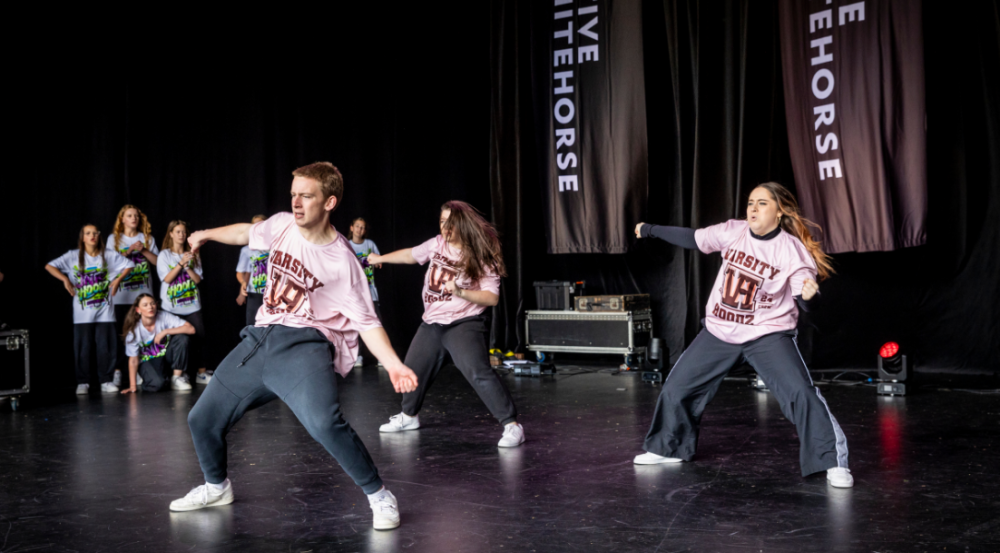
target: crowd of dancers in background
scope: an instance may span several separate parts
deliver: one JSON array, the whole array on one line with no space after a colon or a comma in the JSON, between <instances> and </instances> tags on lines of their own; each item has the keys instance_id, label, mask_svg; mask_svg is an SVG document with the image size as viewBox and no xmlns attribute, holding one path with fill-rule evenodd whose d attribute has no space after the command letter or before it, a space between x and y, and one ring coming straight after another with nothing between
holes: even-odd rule
<instances>
[{"instance_id":1,"label":"crowd of dancers in background","mask_svg":"<svg viewBox=\"0 0 1000 553\"><path fill-rule=\"evenodd\" d=\"M192 251L188 241L188 224L182 220L171 221L159 248L153 238L150 223L138 206L126 205L121 208L103 248L98 227L89 223L81 228L77 246L47 264L45 269L60 282L73 298L74 346L77 395L88 395L94 371L103 393L192 389L191 381L206 386L214 373L205 360L204 347L206 328L202 314L202 294L200 286L204 273L200 254ZM243 246L235 272L240 289L235 302L246 309L246 325L253 325L257 311L263 305L269 253ZM378 297L374 279L374 266L367 263L368 255L380 253L375 243L366 237L367 223L363 217L353 219L349 231L350 243L365 271L377 313ZM251 223L263 222L266 217L260 213L252 217ZM154 271L159 279L159 300L155 294ZM359 355L355 366L362 366L363 358ZM197 367L197 371L189 375L188 366Z\"/></svg>"},{"instance_id":2,"label":"crowd of dancers in background","mask_svg":"<svg viewBox=\"0 0 1000 553\"><path fill-rule=\"evenodd\" d=\"M419 430L419 410L448 356L503 428L498 447L518 447L526 441L508 386L489 364L487 310L499 302L500 283L506 272L497 231L474 207L459 201L447 201L438 211L439 234L414 247L382 255L366 235L365 220L352 220L348 239L330 225L329 218L343 196L343 177L333 164L321 161L293 171L290 211L190 234L185 221L171 221L160 251L153 242L147 218L133 205L124 206L104 247L95 225L82 227L77 247L45 265L72 297L78 393L87 394L93 350L103 393L191 389L186 373L189 364L197 368L196 383L208 385L188 415L188 425L206 482L170 504L171 511L188 511L232 503L234 496L227 470L227 434L246 412L280 398L369 498L376 529L396 528L400 522L397 500L384 486L373 460L339 407L339 379L360 361L359 346L362 341L389 376L395 391L402 394L402 409L378 429L383 433ZM819 282L833 273L830 260L813 237L792 193L776 183L764 183L751 190L744 218L696 229L638 223L636 238L657 238L683 248L722 254L723 262L707 304L703 328L666 377L637 465L654 465L690 461L695 456L702 414L731 368L744 359L766 380L784 415L798 428L802 476L825 470L831 486L852 487L846 438L802 360L795 339L799 311L818 307ZM236 272L240 287L237 303L246 305L247 317L239 345L210 372L200 346L206 331L201 315L202 247L211 242L243 247ZM382 327L373 271L383 264L428 264L422 289L423 319L401 362ZM114 374L119 347L128 359L128 386ZM161 280L159 302L153 294L153 266Z\"/></svg>"}]
</instances>

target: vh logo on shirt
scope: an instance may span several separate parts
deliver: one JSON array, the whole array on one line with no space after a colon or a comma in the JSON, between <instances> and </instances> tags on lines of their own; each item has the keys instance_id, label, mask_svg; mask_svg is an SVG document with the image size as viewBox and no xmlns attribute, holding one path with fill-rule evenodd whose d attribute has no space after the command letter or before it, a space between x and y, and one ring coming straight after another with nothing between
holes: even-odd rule
<instances>
[{"instance_id":1,"label":"vh logo on shirt","mask_svg":"<svg viewBox=\"0 0 1000 553\"><path fill-rule=\"evenodd\" d=\"M427 303L432 303L442 301L451 301L452 297L451 293L445 291L445 283L456 280L457 270L453 262L445 256L438 254L434 254L432 260L430 269L428 273L428 292L423 299Z\"/></svg>"},{"instance_id":2,"label":"vh logo on shirt","mask_svg":"<svg viewBox=\"0 0 1000 553\"><path fill-rule=\"evenodd\" d=\"M264 306L268 314L286 313L299 315L310 320L314 318L308 297L308 293L324 286L301 262L290 255L279 250L275 250L271 256L270 263L270 274L267 290L264 299Z\"/></svg>"}]
</instances>

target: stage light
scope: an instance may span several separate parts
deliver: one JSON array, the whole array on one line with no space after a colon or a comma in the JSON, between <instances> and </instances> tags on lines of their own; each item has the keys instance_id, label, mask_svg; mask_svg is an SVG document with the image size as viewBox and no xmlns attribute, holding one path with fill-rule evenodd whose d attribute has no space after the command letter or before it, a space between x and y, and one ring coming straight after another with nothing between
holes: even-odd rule
<instances>
[{"instance_id":1,"label":"stage light","mask_svg":"<svg viewBox=\"0 0 1000 553\"><path fill-rule=\"evenodd\" d=\"M877 385L877 395L906 395L906 382L910 377L908 358L902 351L898 343L894 342L887 342L879 349L878 364L879 381Z\"/></svg>"}]
</instances>

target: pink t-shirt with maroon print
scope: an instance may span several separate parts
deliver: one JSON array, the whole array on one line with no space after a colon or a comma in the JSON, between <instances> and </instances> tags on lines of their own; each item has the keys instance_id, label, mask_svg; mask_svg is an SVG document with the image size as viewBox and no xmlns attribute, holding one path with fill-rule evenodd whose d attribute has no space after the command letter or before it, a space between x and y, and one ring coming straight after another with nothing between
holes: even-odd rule
<instances>
[{"instance_id":1,"label":"pink t-shirt with maroon print","mask_svg":"<svg viewBox=\"0 0 1000 553\"><path fill-rule=\"evenodd\" d=\"M249 244L251 250L270 250L263 304L256 316L256 326L282 325L292 327L318 329L335 347L335 371L345 376L352 368L359 349L359 332L382 326L375 314L366 276L346 238L338 233L335 240L325 245L316 245L302 237L291 213L279 213L264 221L251 226Z\"/></svg>"},{"instance_id":2,"label":"pink t-shirt with maroon print","mask_svg":"<svg viewBox=\"0 0 1000 553\"><path fill-rule=\"evenodd\" d=\"M444 284L454 279L460 288L475 291L485 290L499 295L500 277L490 270L477 281L472 281L463 274L459 276L457 267L461 256L461 251L450 246L441 234L411 249L412 256L421 265L430 262L425 278L422 295L425 309L423 320L430 324L449 324L460 319L481 314L487 308L445 292Z\"/></svg>"},{"instance_id":3,"label":"pink t-shirt with maroon print","mask_svg":"<svg viewBox=\"0 0 1000 553\"><path fill-rule=\"evenodd\" d=\"M817 278L817 266L801 241L783 230L772 239L764 240L752 237L748 222L741 220L731 220L725 223L695 230L695 241L703 253L723 252L723 263L709 298L705 324L708 331L720 340L735 344L744 343L774 332L795 329L799 318L794 296L801 294L804 280Z\"/></svg>"}]
</instances>

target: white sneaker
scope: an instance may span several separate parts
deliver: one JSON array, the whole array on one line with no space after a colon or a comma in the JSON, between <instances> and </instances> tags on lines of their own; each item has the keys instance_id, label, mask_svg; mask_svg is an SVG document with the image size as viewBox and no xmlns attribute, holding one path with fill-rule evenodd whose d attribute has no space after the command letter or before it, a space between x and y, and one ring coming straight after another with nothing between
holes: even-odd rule
<instances>
[{"instance_id":1,"label":"white sneaker","mask_svg":"<svg viewBox=\"0 0 1000 553\"><path fill-rule=\"evenodd\" d=\"M225 488L219 493L206 483L193 489L185 496L170 503L170 510L175 512L196 510L208 507L227 505L233 503L234 497L231 484L228 479L224 482Z\"/></svg>"},{"instance_id":2,"label":"white sneaker","mask_svg":"<svg viewBox=\"0 0 1000 553\"><path fill-rule=\"evenodd\" d=\"M106 382L101 384L101 389L102 393L116 393L120 391L119 387L112 382Z\"/></svg>"},{"instance_id":3,"label":"white sneaker","mask_svg":"<svg viewBox=\"0 0 1000 553\"><path fill-rule=\"evenodd\" d=\"M668 463L679 463L683 461L682 459L665 457L652 453L648 452L635 457L633 463L639 465L650 465Z\"/></svg>"},{"instance_id":4,"label":"white sneaker","mask_svg":"<svg viewBox=\"0 0 1000 553\"><path fill-rule=\"evenodd\" d=\"M516 447L525 442L525 435L523 426L515 422L504 426L504 430L503 435L498 444L499 447Z\"/></svg>"},{"instance_id":5,"label":"white sneaker","mask_svg":"<svg viewBox=\"0 0 1000 553\"><path fill-rule=\"evenodd\" d=\"M389 423L380 426L379 431L388 433L405 431L418 429L420 427L419 416L411 417L402 413L391 416Z\"/></svg>"},{"instance_id":6,"label":"white sneaker","mask_svg":"<svg viewBox=\"0 0 1000 553\"><path fill-rule=\"evenodd\" d=\"M207 385L212 379L213 375L206 373L198 373L196 377L196 383L202 385Z\"/></svg>"},{"instance_id":7,"label":"white sneaker","mask_svg":"<svg viewBox=\"0 0 1000 553\"><path fill-rule=\"evenodd\" d=\"M140 374L137 374L136 377L136 383L137 387L142 385L144 381Z\"/></svg>"},{"instance_id":8,"label":"white sneaker","mask_svg":"<svg viewBox=\"0 0 1000 553\"><path fill-rule=\"evenodd\" d=\"M122 374L120 370L115 370L113 376L113 381L112 381L115 386L119 387L121 386Z\"/></svg>"},{"instance_id":9,"label":"white sneaker","mask_svg":"<svg viewBox=\"0 0 1000 553\"><path fill-rule=\"evenodd\" d=\"M76 395L87 395L89 392L89 384L78 384L77 388L76 389Z\"/></svg>"},{"instance_id":10,"label":"white sneaker","mask_svg":"<svg viewBox=\"0 0 1000 553\"><path fill-rule=\"evenodd\" d=\"M177 375L172 377L171 382L171 388L174 390L191 390L192 388L186 375Z\"/></svg>"},{"instance_id":11,"label":"white sneaker","mask_svg":"<svg viewBox=\"0 0 1000 553\"><path fill-rule=\"evenodd\" d=\"M832 486L840 488L848 488L853 487L854 481L849 469L841 467L835 467L827 470L827 480Z\"/></svg>"},{"instance_id":12,"label":"white sneaker","mask_svg":"<svg viewBox=\"0 0 1000 553\"><path fill-rule=\"evenodd\" d=\"M393 494L384 488L382 490L368 496L370 506L373 512L373 525L375 530L387 530L397 528L400 524L400 519L397 501Z\"/></svg>"},{"instance_id":13,"label":"white sneaker","mask_svg":"<svg viewBox=\"0 0 1000 553\"><path fill-rule=\"evenodd\" d=\"M363 356L359 354L355 361L354 366L355 367L363 367Z\"/></svg>"}]
</instances>

